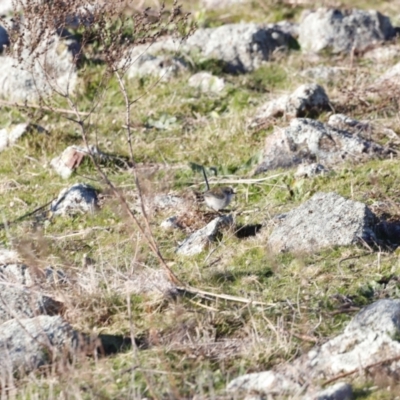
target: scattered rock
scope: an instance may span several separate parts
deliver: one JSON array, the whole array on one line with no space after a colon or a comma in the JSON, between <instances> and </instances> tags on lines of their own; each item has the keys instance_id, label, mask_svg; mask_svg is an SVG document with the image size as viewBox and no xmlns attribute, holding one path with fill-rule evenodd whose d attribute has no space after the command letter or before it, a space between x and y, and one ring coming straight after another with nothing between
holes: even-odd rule
<instances>
[{"instance_id":1,"label":"scattered rock","mask_svg":"<svg viewBox=\"0 0 400 400\"><path fill-rule=\"evenodd\" d=\"M127 77L132 78L147 76L154 76L161 79L161 81L167 81L184 71L187 70L187 64L180 58L163 55L156 56L149 54L142 54L137 58L125 59L122 63L128 62L130 65L127 71Z\"/></svg>"},{"instance_id":2,"label":"scattered rock","mask_svg":"<svg viewBox=\"0 0 400 400\"><path fill-rule=\"evenodd\" d=\"M163 229L168 230L179 229L180 227L180 225L178 223L178 217L176 216L172 216L163 221L160 225Z\"/></svg>"},{"instance_id":3,"label":"scattered rock","mask_svg":"<svg viewBox=\"0 0 400 400\"><path fill-rule=\"evenodd\" d=\"M285 95L275 100L270 101L260 107L250 125L254 127L263 123L270 118L285 116L290 118L297 117L303 117L310 113L316 112L319 113L324 110L330 109L330 104L329 99L324 90L319 84L305 84L296 89L291 95Z\"/></svg>"},{"instance_id":4,"label":"scattered rock","mask_svg":"<svg viewBox=\"0 0 400 400\"><path fill-rule=\"evenodd\" d=\"M310 178L321 174L325 174L329 172L330 171L321 164L317 163L313 163L311 164L300 164L295 174L295 177L300 178L304 177L305 178Z\"/></svg>"},{"instance_id":5,"label":"scattered rock","mask_svg":"<svg viewBox=\"0 0 400 400\"><path fill-rule=\"evenodd\" d=\"M188 38L184 47L190 51L199 51L201 56L207 59L214 59L224 62L227 72L232 73L243 73L252 71L261 66L263 62L269 60L273 52L279 49L287 49L289 37L281 31L276 29L269 29L263 26L252 23L242 23L240 24L229 24L214 28L199 29L192 35Z\"/></svg>"},{"instance_id":6,"label":"scattered rock","mask_svg":"<svg viewBox=\"0 0 400 400\"><path fill-rule=\"evenodd\" d=\"M188 85L199 89L203 92L213 92L217 93L222 91L225 86L224 79L213 75L207 72L200 72L192 76L191 76L188 82Z\"/></svg>"},{"instance_id":7,"label":"scattered rock","mask_svg":"<svg viewBox=\"0 0 400 400\"><path fill-rule=\"evenodd\" d=\"M203 228L193 233L182 242L176 250L177 254L190 256L198 254L202 252L207 246L209 244L215 240L218 234L223 227L233 225L233 219L231 215L227 215L218 217L213 220Z\"/></svg>"},{"instance_id":8,"label":"scattered rock","mask_svg":"<svg viewBox=\"0 0 400 400\"><path fill-rule=\"evenodd\" d=\"M105 157L96 146L91 145L88 149L80 146L72 145L65 149L61 155L51 160L50 164L54 169L62 178L66 179L70 177L75 169L77 169L82 162L84 158L88 156L89 152L96 158L101 158Z\"/></svg>"},{"instance_id":9,"label":"scattered rock","mask_svg":"<svg viewBox=\"0 0 400 400\"><path fill-rule=\"evenodd\" d=\"M78 337L69 324L58 316L36 316L38 317L26 319L22 318L5 322L0 325L0 354L2 361L0 368L0 372L3 382L7 382L12 380L15 373L20 376L33 370L41 366L55 361L59 356L64 357L72 348L76 346Z\"/></svg>"},{"instance_id":10,"label":"scattered rock","mask_svg":"<svg viewBox=\"0 0 400 400\"><path fill-rule=\"evenodd\" d=\"M181 197L175 195L169 194L165 194L161 195L158 195L154 196L153 202L155 207L162 210L167 209L176 208L180 208L185 204L185 200Z\"/></svg>"},{"instance_id":11,"label":"scattered rock","mask_svg":"<svg viewBox=\"0 0 400 400\"><path fill-rule=\"evenodd\" d=\"M7 321L11 319L30 318L43 314L52 315L59 313L63 305L49 297L42 294L35 289L29 289L11 279L9 273L5 280L3 275L0 279L0 285L1 289L0 296L0 323Z\"/></svg>"},{"instance_id":12,"label":"scattered rock","mask_svg":"<svg viewBox=\"0 0 400 400\"><path fill-rule=\"evenodd\" d=\"M279 128L266 138L263 161L256 169L255 174L273 169L280 168L288 168L306 162L313 162L317 159L325 165L330 166L348 160L360 160L374 156L381 155L385 155L389 152L381 146L371 141L352 135L345 131L336 129L330 126L314 120L297 118L292 120L289 127L283 129Z\"/></svg>"},{"instance_id":13,"label":"scattered rock","mask_svg":"<svg viewBox=\"0 0 400 400\"><path fill-rule=\"evenodd\" d=\"M332 67L320 65L315 67L309 68L301 72L300 75L304 77L308 78L315 82L315 81L329 83L333 83L338 81L343 75L344 69L337 67Z\"/></svg>"},{"instance_id":14,"label":"scattered rock","mask_svg":"<svg viewBox=\"0 0 400 400\"><path fill-rule=\"evenodd\" d=\"M400 62L387 70L383 75L375 81L373 87L379 91L383 91L386 95L390 89L398 89L400 86Z\"/></svg>"},{"instance_id":15,"label":"scattered rock","mask_svg":"<svg viewBox=\"0 0 400 400\"><path fill-rule=\"evenodd\" d=\"M201 0L201 5L207 9L227 8L234 5L247 3L246 2L249 0Z\"/></svg>"},{"instance_id":16,"label":"scattered rock","mask_svg":"<svg viewBox=\"0 0 400 400\"><path fill-rule=\"evenodd\" d=\"M73 92L77 81L77 72L76 63L78 55L80 51L80 45L65 31L65 36L61 37L56 35L44 34L38 45L26 45L26 48L22 49L20 59L15 58L8 55L0 56L0 66L2 73L0 76L0 96L12 101L35 101L44 96L47 97L53 93L52 87L66 94ZM23 34L27 44L38 39L33 37L27 31ZM35 49L33 52L30 47Z\"/></svg>"},{"instance_id":17,"label":"scattered rock","mask_svg":"<svg viewBox=\"0 0 400 400\"><path fill-rule=\"evenodd\" d=\"M332 126L338 129L346 130L346 131L363 139L367 140L371 140L371 137L379 135L383 136L390 139L390 141L386 143L386 147L392 143L400 144L400 139L398 135L391 129L385 127L376 122L372 123L368 120L364 120L360 121L347 116L343 114L334 114L330 116L328 121L328 125Z\"/></svg>"},{"instance_id":18,"label":"scattered rock","mask_svg":"<svg viewBox=\"0 0 400 400\"><path fill-rule=\"evenodd\" d=\"M19 254L16 251L3 248L0 248L0 266L3 265L13 263L18 263L20 260Z\"/></svg>"},{"instance_id":19,"label":"scattered rock","mask_svg":"<svg viewBox=\"0 0 400 400\"><path fill-rule=\"evenodd\" d=\"M35 130L41 133L46 132L43 128L39 126L27 123L22 123L18 124L9 126L11 127L0 129L0 152L5 150L6 148L10 147L15 144L20 137L27 133L29 133ZM1 56L0 61L1 63Z\"/></svg>"},{"instance_id":20,"label":"scattered rock","mask_svg":"<svg viewBox=\"0 0 400 400\"><path fill-rule=\"evenodd\" d=\"M166 295L176 293L176 286L173 284L164 271L150 268L151 267L145 267L140 269L135 270L135 273L129 281L127 281L125 286L128 293L133 293L137 294L150 293Z\"/></svg>"},{"instance_id":21,"label":"scattered rock","mask_svg":"<svg viewBox=\"0 0 400 400\"><path fill-rule=\"evenodd\" d=\"M52 202L51 206L51 210L54 215L71 216L78 214L93 213L98 205L97 191L92 187L86 184L79 183L61 191L57 199Z\"/></svg>"},{"instance_id":22,"label":"scattered rock","mask_svg":"<svg viewBox=\"0 0 400 400\"><path fill-rule=\"evenodd\" d=\"M366 52L363 56L366 59L368 59L375 62L384 63L392 60L396 58L400 57L400 46L398 45L391 45L389 46L380 46Z\"/></svg>"},{"instance_id":23,"label":"scattered rock","mask_svg":"<svg viewBox=\"0 0 400 400\"><path fill-rule=\"evenodd\" d=\"M317 347L290 363L279 366L275 371L269 371L245 375L237 378L228 384L228 390L241 392L298 396L301 389L307 391L305 399L352 399L351 385L344 383L338 383L322 391L318 391L320 382L334 378L341 374L351 373L352 378L356 376L360 378L366 377L370 382L375 372L381 380L384 373L388 378L392 375L396 377L400 366L400 343L396 339L400 333L400 300L382 299L366 307L357 314L341 334L322 345ZM300 388L298 382L306 382L304 387ZM368 375L364 374L364 370L368 370Z\"/></svg>"},{"instance_id":24,"label":"scattered rock","mask_svg":"<svg viewBox=\"0 0 400 400\"><path fill-rule=\"evenodd\" d=\"M309 200L287 214L273 230L268 241L268 246L273 252L300 251L311 252L325 247L353 245L362 241L370 242L376 239L374 231L377 219L365 204L349 200L332 192L330 193L317 193Z\"/></svg>"},{"instance_id":25,"label":"scattered rock","mask_svg":"<svg viewBox=\"0 0 400 400\"><path fill-rule=\"evenodd\" d=\"M307 11L303 17L299 29L299 42L303 51L307 51L318 52L328 50L334 53L349 53L353 51L359 52L365 50L372 45L393 38L395 34L395 30L392 26L389 18L373 10L358 10L356 9L343 11L335 9L320 8L314 11Z\"/></svg>"},{"instance_id":26,"label":"scattered rock","mask_svg":"<svg viewBox=\"0 0 400 400\"><path fill-rule=\"evenodd\" d=\"M349 383L340 382L333 385L326 388L327 389L317 391L316 393L311 393L302 398L302 400L353 400L353 392L352 387Z\"/></svg>"}]
</instances>

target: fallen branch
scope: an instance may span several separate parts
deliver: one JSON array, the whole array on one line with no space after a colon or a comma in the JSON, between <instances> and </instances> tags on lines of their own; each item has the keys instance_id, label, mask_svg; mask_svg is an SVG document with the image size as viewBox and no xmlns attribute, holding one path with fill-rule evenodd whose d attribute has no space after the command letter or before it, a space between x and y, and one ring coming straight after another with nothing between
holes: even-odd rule
<instances>
[{"instance_id":1,"label":"fallen branch","mask_svg":"<svg viewBox=\"0 0 400 400\"><path fill-rule=\"evenodd\" d=\"M22 108L26 107L31 108L38 109L46 111L52 111L50 112L69 114L76 115L76 113L72 110L67 109L50 107L42 105L31 104L25 103L11 102L3 100L0 100L0 105L2 105L10 107L17 107ZM89 112L85 112L79 111L79 115L84 116L88 116L93 113Z\"/></svg>"}]
</instances>

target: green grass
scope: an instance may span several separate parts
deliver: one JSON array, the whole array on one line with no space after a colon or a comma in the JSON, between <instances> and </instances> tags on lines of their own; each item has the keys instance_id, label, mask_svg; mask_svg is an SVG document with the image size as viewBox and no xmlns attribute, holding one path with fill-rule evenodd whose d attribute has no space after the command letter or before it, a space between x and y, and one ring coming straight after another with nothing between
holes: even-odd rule
<instances>
[{"instance_id":1,"label":"green grass","mask_svg":"<svg viewBox=\"0 0 400 400\"><path fill-rule=\"evenodd\" d=\"M0 127L29 120L46 128L47 134L30 133L0 155L0 214L2 221L12 221L47 203L63 189L77 182L86 182L101 191L103 205L95 214L63 218L41 213L0 230L0 245L18 249L27 263L34 262L41 267L52 265L64 271L73 280L73 286L60 287L53 293L65 303L65 317L78 331L131 336L144 339L148 348L127 350L114 356L98 359L89 357L78 360L68 369L42 371L18 382L17 398L56 398L67 397L114 399L137 398L227 398L224 391L227 383L241 374L266 370L292 359L341 332L355 312L339 312L346 297L356 309L385 296L398 297L400 288L396 282L383 283L382 279L400 273L398 252L371 253L361 246L323 249L312 254L271 254L266 244L273 216L292 210L319 191L333 192L370 205L389 201L389 215L394 218L399 216L399 164L397 158L344 163L329 174L311 179L294 178L295 169L271 171L256 178L271 178L262 182L234 184L237 196L233 206L237 211L235 224L263 224L260 234L240 240L232 230L225 230L221 239L195 258L176 255L175 248L188 234L180 231L166 232L160 228L160 222L177 212L171 210L149 210L149 225L167 262L182 282L206 291L237 296L265 304L250 305L219 299L200 299L193 296L163 296L160 292L145 293L128 285L138 276L146 277L160 266L146 242L89 161L84 161L75 175L64 181L49 166L50 160L72 144L83 145L78 125L61 113L10 107L0 108ZM167 83L159 83L149 78L126 81L130 99L139 99L132 107L132 145L139 178L146 199L167 191L184 196L204 188L203 176L192 164L214 167L219 174L213 180L252 178L252 173L262 154L265 138L278 128L283 128L289 123L279 118L271 128L256 131L247 127L258 106L270 99L293 90L306 81L296 73L314 64L294 49L249 74L234 76L224 74L220 62L193 59L193 72L210 71L225 78L227 87L220 95L202 93L186 85L190 74L186 73ZM106 152L126 159L130 156L126 137L124 100L115 78L109 77L104 99L86 123L89 140ZM353 117L378 119L382 125L398 130L395 102L382 105L383 100L376 99L368 103L344 96L357 74L360 86L369 84L372 65L355 57L352 71L339 83L326 88L337 109ZM302 10L274 3L267 14L264 6L270 2L260 0L228 10L200 11L195 16L205 27L240 21L273 22L285 18L298 19ZM81 111L88 111L98 98L98 87L104 77L105 66L85 60L81 69L76 99ZM129 205L140 219L140 208L133 172L110 162L103 167L109 178L125 196ZM356 399L392 398L388 390L356 382ZM349 59L333 60L325 54L320 63L348 67ZM68 108L65 99L54 99L55 107ZM372 5L384 11L390 8L386 1ZM389 139L377 134L377 140L384 145ZM94 265L85 264L85 256L94 259ZM318 118L325 122L330 115L324 113ZM354 5L368 6L354 1Z\"/></svg>"}]
</instances>

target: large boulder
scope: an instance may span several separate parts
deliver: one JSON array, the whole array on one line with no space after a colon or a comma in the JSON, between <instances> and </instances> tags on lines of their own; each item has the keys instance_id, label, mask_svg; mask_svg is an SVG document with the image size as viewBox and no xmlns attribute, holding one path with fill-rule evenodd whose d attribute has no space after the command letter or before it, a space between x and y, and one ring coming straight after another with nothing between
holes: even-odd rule
<instances>
[{"instance_id":1,"label":"large boulder","mask_svg":"<svg viewBox=\"0 0 400 400\"><path fill-rule=\"evenodd\" d=\"M320 384L343 374L345 378L351 379L356 376L362 379L372 380L376 371L381 382L384 376L397 376L400 365L400 344L397 338L400 333L400 300L382 299L366 307L357 314L341 334L322 345L314 348L293 362L281 365L275 370L241 376L233 380L228 386L229 391L240 392L242 396L246 393L269 395L284 395L299 398L301 394L305 394L304 399L347 399L351 398L351 386L345 383L337 384L328 391L318 391ZM333 392L337 393L340 397L323 397ZM366 370L370 374L363 374Z\"/></svg>"},{"instance_id":2,"label":"large boulder","mask_svg":"<svg viewBox=\"0 0 400 400\"><path fill-rule=\"evenodd\" d=\"M321 122L305 118L294 118L286 129L278 128L270 135L266 139L263 157L263 161L257 166L255 174L270 170L280 168L287 168L298 165L305 161L313 162L317 159L325 165L328 166L340 163L346 160L359 161L369 157L386 154L386 150L381 146L373 142L351 134L346 131L337 129Z\"/></svg>"},{"instance_id":3,"label":"large boulder","mask_svg":"<svg viewBox=\"0 0 400 400\"><path fill-rule=\"evenodd\" d=\"M288 44L289 36L278 29L272 29L253 23L243 23L239 24L229 24L214 28L199 29L192 35L188 39L185 46L188 50L193 51L197 50L203 58L222 61L228 73L242 73L252 71L260 67L262 63L270 59L273 52L279 48L287 48Z\"/></svg>"},{"instance_id":4,"label":"large boulder","mask_svg":"<svg viewBox=\"0 0 400 400\"><path fill-rule=\"evenodd\" d=\"M375 239L374 228L378 220L365 204L346 199L335 193L317 193L309 200L280 218L279 224L273 230L268 240L268 246L274 252L294 251L311 252L325 247L353 245L362 241L370 242Z\"/></svg>"},{"instance_id":5,"label":"large boulder","mask_svg":"<svg viewBox=\"0 0 400 400\"><path fill-rule=\"evenodd\" d=\"M326 50L330 50L334 53L349 53L353 51L362 51L375 44L395 37L395 31L392 26L389 18L376 11L372 10L365 11L356 9L345 11L334 9L321 8L314 11L310 11L305 14L300 24L299 31L299 42L303 51L307 51L318 52Z\"/></svg>"},{"instance_id":6,"label":"large boulder","mask_svg":"<svg viewBox=\"0 0 400 400\"><path fill-rule=\"evenodd\" d=\"M0 357L2 361L0 365L0 378L3 382L7 382L16 374L21 375L29 372L41 366L55 361L58 357L67 355L69 351L76 346L78 337L77 333L73 331L70 325L59 316L36 316L38 317L25 319L21 318L8 321L0 325Z\"/></svg>"}]
</instances>

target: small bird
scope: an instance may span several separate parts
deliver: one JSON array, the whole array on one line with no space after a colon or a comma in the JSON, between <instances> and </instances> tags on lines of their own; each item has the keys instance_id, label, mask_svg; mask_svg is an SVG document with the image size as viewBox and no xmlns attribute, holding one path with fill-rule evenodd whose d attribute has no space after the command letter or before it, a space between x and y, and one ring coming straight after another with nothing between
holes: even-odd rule
<instances>
[{"instance_id":1,"label":"small bird","mask_svg":"<svg viewBox=\"0 0 400 400\"><path fill-rule=\"evenodd\" d=\"M208 190L204 193L204 199L207 206L212 209L216 211L223 209L228 206L232 199L235 193L231 187L216 187Z\"/></svg>"}]
</instances>

